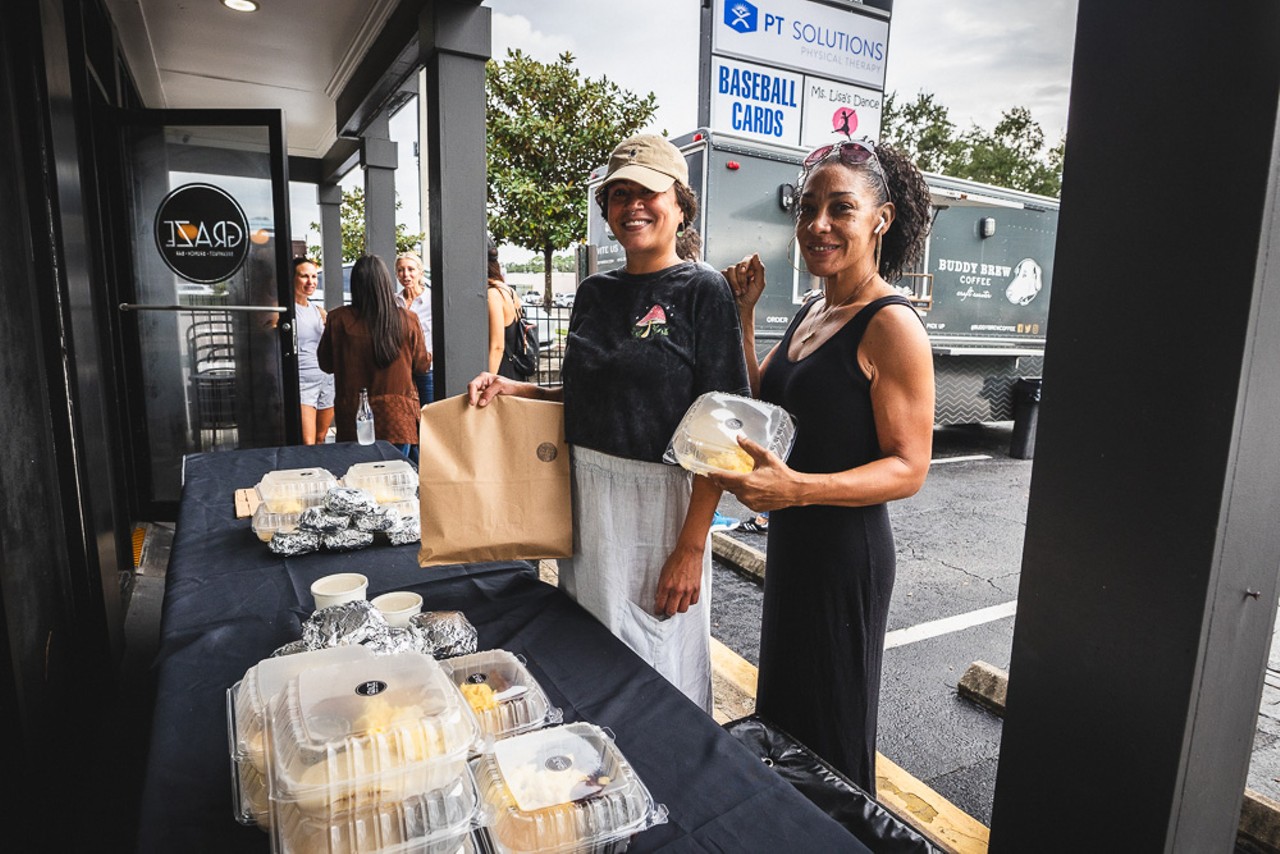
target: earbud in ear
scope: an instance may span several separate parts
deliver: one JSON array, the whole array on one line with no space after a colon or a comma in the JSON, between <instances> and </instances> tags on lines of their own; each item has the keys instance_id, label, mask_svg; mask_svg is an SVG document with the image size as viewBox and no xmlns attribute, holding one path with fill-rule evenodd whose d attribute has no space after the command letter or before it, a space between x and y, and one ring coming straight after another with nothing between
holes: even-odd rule
<instances>
[{"instance_id":1,"label":"earbud in ear","mask_svg":"<svg viewBox=\"0 0 1280 854\"><path fill-rule=\"evenodd\" d=\"M878 234L884 229L887 224L884 216L881 216L877 225L873 230L873 234Z\"/></svg>"}]
</instances>

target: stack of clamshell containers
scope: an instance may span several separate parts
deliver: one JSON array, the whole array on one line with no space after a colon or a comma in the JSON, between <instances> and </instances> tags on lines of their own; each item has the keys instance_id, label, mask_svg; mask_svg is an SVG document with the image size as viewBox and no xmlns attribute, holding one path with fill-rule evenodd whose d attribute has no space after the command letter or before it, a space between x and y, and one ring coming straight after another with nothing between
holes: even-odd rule
<instances>
[{"instance_id":1,"label":"stack of clamshell containers","mask_svg":"<svg viewBox=\"0 0 1280 854\"><path fill-rule=\"evenodd\" d=\"M632 835L666 819L666 808L655 803L606 730L587 723L560 724L562 717L519 657L505 650L487 650L439 662L417 653L377 656L358 644L270 658L256 664L227 693L235 819L269 830L273 852L340 854L510 854L538 851L566 854L611 854L625 850Z\"/></svg>"}]
</instances>

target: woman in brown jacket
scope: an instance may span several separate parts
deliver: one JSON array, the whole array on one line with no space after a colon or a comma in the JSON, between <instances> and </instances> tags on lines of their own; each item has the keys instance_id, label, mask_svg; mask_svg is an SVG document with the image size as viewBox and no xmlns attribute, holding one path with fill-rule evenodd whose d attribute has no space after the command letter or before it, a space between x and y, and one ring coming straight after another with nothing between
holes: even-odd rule
<instances>
[{"instance_id":1,"label":"woman in brown jacket","mask_svg":"<svg viewBox=\"0 0 1280 854\"><path fill-rule=\"evenodd\" d=\"M384 262L376 256L363 256L356 261L351 274L352 304L331 310L317 352L320 369L335 375L335 421L338 441L356 441L355 416L362 388L368 390L376 437L397 445L407 457L417 447L420 406L413 376L427 372L432 362L424 344L420 323L413 313L397 306L392 278Z\"/></svg>"}]
</instances>

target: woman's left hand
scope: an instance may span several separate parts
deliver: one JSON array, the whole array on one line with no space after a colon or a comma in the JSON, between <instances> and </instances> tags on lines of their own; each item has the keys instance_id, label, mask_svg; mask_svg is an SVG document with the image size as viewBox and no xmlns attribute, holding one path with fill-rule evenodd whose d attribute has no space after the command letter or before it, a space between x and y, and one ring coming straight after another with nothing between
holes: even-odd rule
<instances>
[{"instance_id":1,"label":"woman's left hand","mask_svg":"<svg viewBox=\"0 0 1280 854\"><path fill-rule=\"evenodd\" d=\"M743 505L756 512L766 512L796 504L797 473L772 451L744 437L738 437L739 445L754 459L755 467L752 472L743 474L711 473L706 475L716 486L733 494Z\"/></svg>"},{"instance_id":2,"label":"woman's left hand","mask_svg":"<svg viewBox=\"0 0 1280 854\"><path fill-rule=\"evenodd\" d=\"M657 616L672 616L678 613L684 613L699 600L702 573L702 551L679 546L669 555L661 571L655 599L654 612Z\"/></svg>"}]
</instances>

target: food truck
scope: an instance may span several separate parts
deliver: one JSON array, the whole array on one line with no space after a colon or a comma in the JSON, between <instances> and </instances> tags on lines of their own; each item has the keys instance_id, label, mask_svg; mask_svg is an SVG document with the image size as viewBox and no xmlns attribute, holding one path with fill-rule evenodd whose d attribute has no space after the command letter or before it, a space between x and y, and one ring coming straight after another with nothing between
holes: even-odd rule
<instances>
[{"instance_id":1,"label":"food truck","mask_svg":"<svg viewBox=\"0 0 1280 854\"><path fill-rule=\"evenodd\" d=\"M1056 199L926 172L934 209L933 229L920 262L896 283L921 314L932 344L937 387L936 424L943 425L1013 420L1015 383L1021 378L1040 377L1046 337L1059 203ZM756 340L762 354L779 341L799 307L820 288L819 280L805 272L793 240L796 184L806 150L764 143L702 129L671 140L684 153L689 166L690 183L700 199L698 229L703 238L703 259L719 270L757 251L766 267L767 285L756 310ZM625 262L621 246L614 240L593 197L605 169L593 170L588 187L590 206L587 243L580 268L584 272L617 268Z\"/></svg>"}]
</instances>

